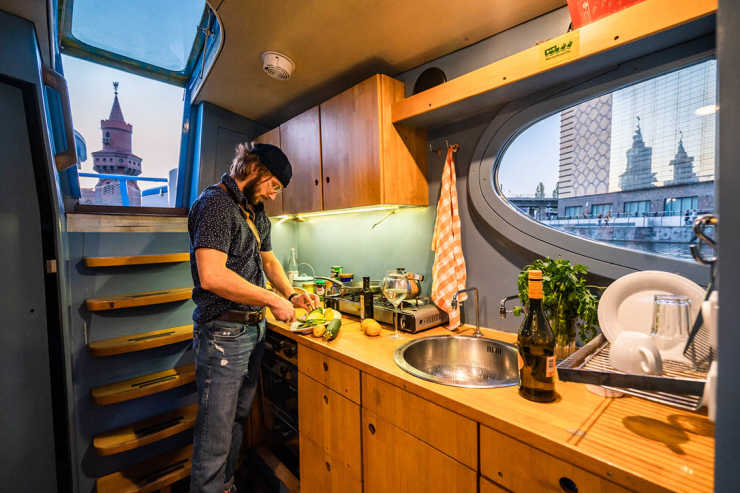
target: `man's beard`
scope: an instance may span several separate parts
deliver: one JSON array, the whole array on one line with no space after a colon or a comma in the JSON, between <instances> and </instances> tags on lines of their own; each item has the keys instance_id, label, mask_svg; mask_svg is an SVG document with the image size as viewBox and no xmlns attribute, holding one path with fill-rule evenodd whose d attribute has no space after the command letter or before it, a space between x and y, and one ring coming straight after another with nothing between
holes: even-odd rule
<instances>
[{"instance_id":1,"label":"man's beard","mask_svg":"<svg viewBox=\"0 0 740 493\"><path fill-rule=\"evenodd\" d=\"M255 206L262 202L262 199L256 196L256 190L262 179L262 176L255 176L247 181L242 188L242 191L247 201L250 205Z\"/></svg>"}]
</instances>

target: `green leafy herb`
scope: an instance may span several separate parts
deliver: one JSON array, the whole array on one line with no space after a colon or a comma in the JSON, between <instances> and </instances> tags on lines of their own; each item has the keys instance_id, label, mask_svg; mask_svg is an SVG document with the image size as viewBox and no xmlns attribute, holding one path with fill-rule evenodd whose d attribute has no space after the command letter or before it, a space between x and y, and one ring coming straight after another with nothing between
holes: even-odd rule
<instances>
[{"instance_id":1,"label":"green leafy herb","mask_svg":"<svg viewBox=\"0 0 740 493\"><path fill-rule=\"evenodd\" d=\"M586 285L587 267L580 264L572 265L569 260L544 258L535 260L532 264L525 266L518 276L518 284L519 296L525 306L528 301L528 270L541 270L543 274L543 307L546 315L551 322L558 343L565 344L575 335L574 331L577 327L579 335L583 342L588 342L596 335L598 320L598 298L591 289L601 290L606 288ZM514 314L519 315L515 309Z\"/></svg>"}]
</instances>

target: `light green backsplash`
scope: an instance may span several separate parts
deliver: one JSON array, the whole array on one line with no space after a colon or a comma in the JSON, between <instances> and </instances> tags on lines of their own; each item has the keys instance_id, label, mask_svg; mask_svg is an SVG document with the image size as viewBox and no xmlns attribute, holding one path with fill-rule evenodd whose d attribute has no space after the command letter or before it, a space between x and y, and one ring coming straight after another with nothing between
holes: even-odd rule
<instances>
[{"instance_id":1,"label":"light green backsplash","mask_svg":"<svg viewBox=\"0 0 740 493\"><path fill-rule=\"evenodd\" d=\"M433 207L401 209L386 218L388 211L307 218L304 222L287 221L279 226L274 221L272 232L273 249L280 260L286 266L291 246L297 249L299 262L307 262L315 268L317 275L328 275L330 265L343 265L345 272L353 272L357 278L368 274L372 279L380 280L386 271L398 267L404 267L410 272L424 274L423 294L428 295L431 289L433 255L431 244L435 211ZM380 224L373 229L372 226L382 220ZM302 266L301 271L311 272Z\"/></svg>"}]
</instances>

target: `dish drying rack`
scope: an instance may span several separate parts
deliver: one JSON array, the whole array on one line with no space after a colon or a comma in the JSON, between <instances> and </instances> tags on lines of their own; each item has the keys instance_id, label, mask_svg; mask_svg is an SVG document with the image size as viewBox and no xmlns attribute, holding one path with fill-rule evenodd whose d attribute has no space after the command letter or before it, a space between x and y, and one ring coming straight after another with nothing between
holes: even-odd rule
<instances>
[{"instance_id":1,"label":"dish drying rack","mask_svg":"<svg viewBox=\"0 0 740 493\"><path fill-rule=\"evenodd\" d=\"M697 411L702 405L702 397L707 374L705 370L697 369L689 362L663 360L663 374L659 376L627 374L612 368L609 363L609 342L601 333L597 337L558 364L558 376L560 380L598 385L624 393L686 410Z\"/></svg>"}]
</instances>

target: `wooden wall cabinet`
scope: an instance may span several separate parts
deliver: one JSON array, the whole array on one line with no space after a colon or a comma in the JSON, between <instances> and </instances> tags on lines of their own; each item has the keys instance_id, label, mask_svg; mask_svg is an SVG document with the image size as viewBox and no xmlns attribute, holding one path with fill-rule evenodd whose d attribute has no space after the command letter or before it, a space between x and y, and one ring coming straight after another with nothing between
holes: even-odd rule
<instances>
[{"instance_id":1,"label":"wooden wall cabinet","mask_svg":"<svg viewBox=\"0 0 740 493\"><path fill-rule=\"evenodd\" d=\"M391 119L391 104L404 98L404 83L384 75L378 74L358 84L321 104L321 152L323 171L323 193L324 209L329 210L383 204L428 205L428 189L426 177L426 136L424 130L393 126Z\"/></svg>"},{"instance_id":2,"label":"wooden wall cabinet","mask_svg":"<svg viewBox=\"0 0 740 493\"><path fill-rule=\"evenodd\" d=\"M266 215L270 217L284 215L283 193L282 191L274 200L268 200L264 202ZM274 145L281 148L281 143L280 128L275 128L257 137L254 141L257 143L262 143Z\"/></svg>"},{"instance_id":3,"label":"wooden wall cabinet","mask_svg":"<svg viewBox=\"0 0 740 493\"><path fill-rule=\"evenodd\" d=\"M284 214L293 214L301 212L322 211L322 175L319 107L315 106L280 125L280 134L281 148L288 158L292 166L292 177L289 186L283 190L283 206Z\"/></svg>"}]
</instances>

